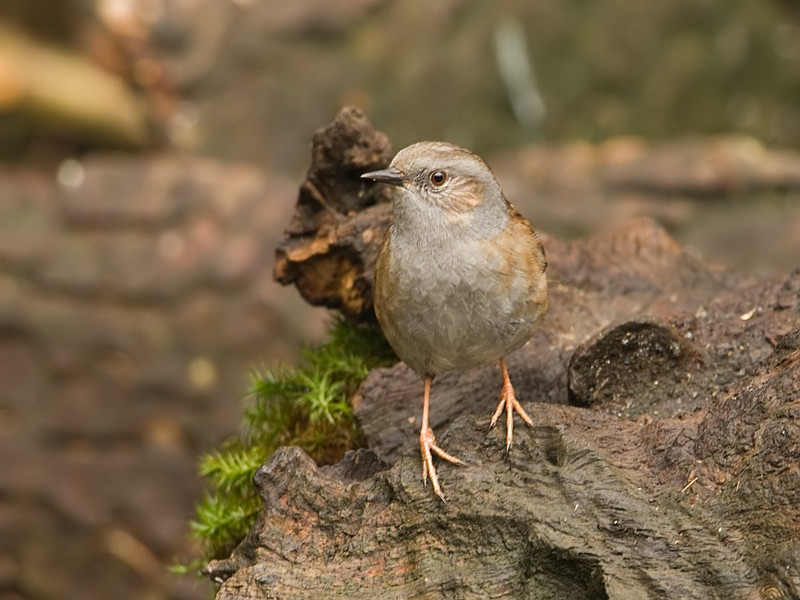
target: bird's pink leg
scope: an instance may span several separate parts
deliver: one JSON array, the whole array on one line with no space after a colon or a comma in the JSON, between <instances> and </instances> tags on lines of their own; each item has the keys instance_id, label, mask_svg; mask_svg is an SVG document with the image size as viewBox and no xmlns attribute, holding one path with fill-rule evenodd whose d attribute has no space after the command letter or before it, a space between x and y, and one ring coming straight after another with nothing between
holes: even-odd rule
<instances>
[{"instance_id":1,"label":"bird's pink leg","mask_svg":"<svg viewBox=\"0 0 800 600\"><path fill-rule=\"evenodd\" d=\"M492 417L490 425L493 428L504 408L506 412L506 451L508 452L512 446L513 436L513 414L515 410L520 416L529 426L533 425L532 421L515 396L514 390L510 380L504 358L500 358L500 363L503 379L503 384L498 405Z\"/></svg>"},{"instance_id":2,"label":"bird's pink leg","mask_svg":"<svg viewBox=\"0 0 800 600\"><path fill-rule=\"evenodd\" d=\"M429 425L429 404L430 390L432 379L431 377L424 377L424 390L422 424L420 434L420 447L422 458L422 477L425 484L429 475L430 477L434 491L443 501L444 499L438 480L438 477L432 461L432 453L436 454L440 457L452 463L462 465L466 463L445 451L437 445L433 431Z\"/></svg>"}]
</instances>

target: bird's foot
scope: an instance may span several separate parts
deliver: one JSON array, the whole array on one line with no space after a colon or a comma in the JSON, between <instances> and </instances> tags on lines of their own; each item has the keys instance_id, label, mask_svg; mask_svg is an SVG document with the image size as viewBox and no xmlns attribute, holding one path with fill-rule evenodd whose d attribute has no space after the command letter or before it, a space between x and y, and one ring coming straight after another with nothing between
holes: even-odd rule
<instances>
[{"instance_id":1,"label":"bird's foot","mask_svg":"<svg viewBox=\"0 0 800 600\"><path fill-rule=\"evenodd\" d=\"M444 497L441 490L435 468L433 464L432 456L433 452L443 459L454 464L463 465L465 464L462 460L450 454L437 445L434 434L432 429L428 427L420 432L420 447L422 458L422 474L423 482L427 483L428 475L430 477L434 493L444 501Z\"/></svg>"},{"instance_id":2,"label":"bird's foot","mask_svg":"<svg viewBox=\"0 0 800 600\"><path fill-rule=\"evenodd\" d=\"M490 427L494 426L505 408L506 415L506 452L510 451L513 441L513 415L515 411L525 421L528 426L533 426L532 420L516 398L510 380L506 379L501 390L499 402L491 420Z\"/></svg>"}]
</instances>

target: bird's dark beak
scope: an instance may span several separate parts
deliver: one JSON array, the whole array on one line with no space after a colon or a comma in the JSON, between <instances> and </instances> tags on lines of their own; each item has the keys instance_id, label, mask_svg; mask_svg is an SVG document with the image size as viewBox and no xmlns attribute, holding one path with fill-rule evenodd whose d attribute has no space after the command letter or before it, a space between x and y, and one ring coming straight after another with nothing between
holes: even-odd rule
<instances>
[{"instance_id":1,"label":"bird's dark beak","mask_svg":"<svg viewBox=\"0 0 800 600\"><path fill-rule=\"evenodd\" d=\"M375 181L397 186L402 186L405 181L405 174L397 168L389 167L389 168L381 170L365 173L361 175L361 179L369 179Z\"/></svg>"}]
</instances>

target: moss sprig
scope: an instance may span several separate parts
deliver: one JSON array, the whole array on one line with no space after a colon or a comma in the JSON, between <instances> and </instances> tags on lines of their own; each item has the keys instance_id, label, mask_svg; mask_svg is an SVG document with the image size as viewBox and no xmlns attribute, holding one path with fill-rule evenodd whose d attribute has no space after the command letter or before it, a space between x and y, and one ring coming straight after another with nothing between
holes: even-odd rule
<instances>
[{"instance_id":1,"label":"moss sprig","mask_svg":"<svg viewBox=\"0 0 800 600\"><path fill-rule=\"evenodd\" d=\"M243 435L226 443L221 449L201 458L199 472L209 483L209 490L198 506L191 527L193 534L203 542L209 558L227 555L244 536L257 517L261 505L251 478L273 451L283 445L298 445L320 464L331 464L339 460L346 451L362 445L362 438L354 418L350 398L372 368L391 364L397 360L376 325L353 325L340 317L332 323L328 343L316 348L307 348L302 352L303 359L297 367L263 368L251 374L250 405L245 411Z\"/></svg>"}]
</instances>

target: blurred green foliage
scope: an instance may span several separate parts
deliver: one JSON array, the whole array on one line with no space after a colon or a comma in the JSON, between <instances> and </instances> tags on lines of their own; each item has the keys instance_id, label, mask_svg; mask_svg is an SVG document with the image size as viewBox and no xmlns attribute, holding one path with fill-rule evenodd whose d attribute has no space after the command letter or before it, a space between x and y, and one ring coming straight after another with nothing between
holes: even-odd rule
<instances>
[{"instance_id":1,"label":"blurred green foliage","mask_svg":"<svg viewBox=\"0 0 800 600\"><path fill-rule=\"evenodd\" d=\"M800 145L800 105L795 101L800 93L800 4L767 0L669 0L664 2L524 0L506 0L494 3L453 2L449 11L431 8L427 20L407 5L388 3L378 18L395 26L390 29L366 22L353 53L364 57L372 120L388 133L398 148L421 137L451 139L479 152L531 140L603 139L624 133L663 138L684 134L735 131L751 134L767 142ZM525 36L527 52L547 113L538 127L523 129L511 110L508 95L497 68L493 42L504 19L518 21ZM415 29L415 45L408 45L408 31Z\"/></svg>"},{"instance_id":2,"label":"blurred green foliage","mask_svg":"<svg viewBox=\"0 0 800 600\"><path fill-rule=\"evenodd\" d=\"M354 104L364 109L377 128L387 133L397 149L421 139L445 139L482 153L531 141L598 140L627 133L660 138L725 131L749 134L769 144L800 146L800 4L786 0L666 0L659 2L560 0L455 0L433 3L422 0L369 2L309 2L278 19L270 2L178 4L151 22L144 53L160 57L174 79L194 82L171 90L180 109L176 122L191 123L191 135L169 139L195 152L232 160L262 160L270 165L300 173L307 162L309 132L329 121L341 104ZM518 52L530 66L531 83L546 109L541 121L525 122L512 110L514 91L498 62L497 41L515 23L523 41ZM214 35L208 22L220 22L225 35ZM168 137L174 123L160 122ZM197 62L197 56L214 56L214 60Z\"/></svg>"}]
</instances>

